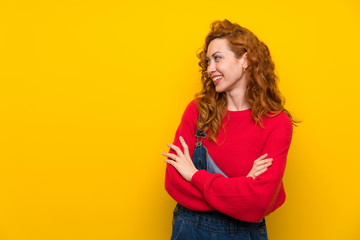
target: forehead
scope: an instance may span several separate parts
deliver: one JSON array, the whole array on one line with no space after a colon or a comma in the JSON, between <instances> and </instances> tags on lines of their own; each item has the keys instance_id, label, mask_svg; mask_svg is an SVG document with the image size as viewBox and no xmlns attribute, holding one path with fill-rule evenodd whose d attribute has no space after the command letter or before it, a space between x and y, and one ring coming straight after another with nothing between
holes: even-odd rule
<instances>
[{"instance_id":1,"label":"forehead","mask_svg":"<svg viewBox=\"0 0 360 240\"><path fill-rule=\"evenodd\" d=\"M211 41L208 46L206 57L210 58L213 53L217 52L226 53L231 52L231 50L229 48L229 43L227 39L225 38L218 38Z\"/></svg>"}]
</instances>

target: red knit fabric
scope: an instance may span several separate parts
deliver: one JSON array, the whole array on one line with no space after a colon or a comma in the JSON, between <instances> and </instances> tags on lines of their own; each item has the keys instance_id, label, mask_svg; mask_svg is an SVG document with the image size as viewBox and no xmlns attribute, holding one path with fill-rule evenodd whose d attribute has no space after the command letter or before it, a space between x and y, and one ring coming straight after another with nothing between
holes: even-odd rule
<instances>
[{"instance_id":1,"label":"red knit fabric","mask_svg":"<svg viewBox=\"0 0 360 240\"><path fill-rule=\"evenodd\" d=\"M237 219L250 222L258 222L283 204L285 200L285 193L282 180L285 168L287 154L291 143L293 128L290 119L284 112L274 117L263 117L264 129L253 121L250 109L242 111L228 111L229 121L225 115L223 122L225 129L221 128L217 137L218 145L204 138L203 143L216 165L230 178L227 178L220 174L211 174L205 170L201 170L195 173L190 183L184 180L174 167L167 164L165 180L165 187L170 196L183 206L196 211L208 211L217 210ZM194 152L196 140L195 135L198 112L195 101L191 101L188 105L184 113L180 124L176 132L174 144L182 149L179 136L183 137L189 147L190 155ZM252 167L255 160L267 152L269 158L273 158L273 162L266 172L260 175L254 180L250 177L246 177ZM174 153L171 149L169 152Z\"/></svg>"}]
</instances>

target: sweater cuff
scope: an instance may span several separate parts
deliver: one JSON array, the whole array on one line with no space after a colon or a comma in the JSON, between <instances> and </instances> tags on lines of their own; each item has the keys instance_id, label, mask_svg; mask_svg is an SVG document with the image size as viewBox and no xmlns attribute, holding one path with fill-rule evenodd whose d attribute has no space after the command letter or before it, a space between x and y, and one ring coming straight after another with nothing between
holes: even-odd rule
<instances>
[{"instance_id":1,"label":"sweater cuff","mask_svg":"<svg viewBox=\"0 0 360 240\"><path fill-rule=\"evenodd\" d=\"M191 183L196 187L202 192L204 192L204 188L205 186L206 180L211 178L212 174L205 170L198 170L193 176L191 180Z\"/></svg>"}]
</instances>

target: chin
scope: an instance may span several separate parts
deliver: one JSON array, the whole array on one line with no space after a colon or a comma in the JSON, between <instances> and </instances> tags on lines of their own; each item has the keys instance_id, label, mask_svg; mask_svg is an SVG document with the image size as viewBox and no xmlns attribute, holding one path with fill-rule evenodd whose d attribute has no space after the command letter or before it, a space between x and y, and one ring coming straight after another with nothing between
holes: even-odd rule
<instances>
[{"instance_id":1,"label":"chin","mask_svg":"<svg viewBox=\"0 0 360 240\"><path fill-rule=\"evenodd\" d=\"M215 87L215 91L218 93L220 93L224 92L224 89Z\"/></svg>"}]
</instances>

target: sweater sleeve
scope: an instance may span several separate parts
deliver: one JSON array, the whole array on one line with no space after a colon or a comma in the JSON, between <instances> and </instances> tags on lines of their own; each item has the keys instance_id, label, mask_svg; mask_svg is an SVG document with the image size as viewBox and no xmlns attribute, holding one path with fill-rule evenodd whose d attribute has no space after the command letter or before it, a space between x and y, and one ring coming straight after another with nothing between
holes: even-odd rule
<instances>
[{"instance_id":1,"label":"sweater sleeve","mask_svg":"<svg viewBox=\"0 0 360 240\"><path fill-rule=\"evenodd\" d=\"M186 181L178 172L174 167L169 164L167 164L165 176L165 188L169 195L176 201L180 204L190 209L197 211L209 211L214 210L206 201L203 194L199 189L189 182ZM194 151L196 140L195 136L196 128L196 123L198 115L198 111L194 100L187 105L180 124L176 132L175 137L173 144L181 148L182 152L183 150L180 142L179 137L182 136L189 148L189 152L191 157L192 157ZM170 153L176 154L171 148Z\"/></svg>"},{"instance_id":2,"label":"sweater sleeve","mask_svg":"<svg viewBox=\"0 0 360 240\"><path fill-rule=\"evenodd\" d=\"M277 208L280 204L275 204L282 185L282 179L285 168L287 155L291 142L293 129L291 121L284 112L268 135L262 154L268 153L268 157L273 159L272 165L262 174L255 179L245 176L230 178L226 178L220 174L211 174L205 170L201 170L194 174L191 183L199 189L204 195L206 200L212 207L221 212L234 218L245 221L254 222L259 222L267 215Z\"/></svg>"}]
</instances>

